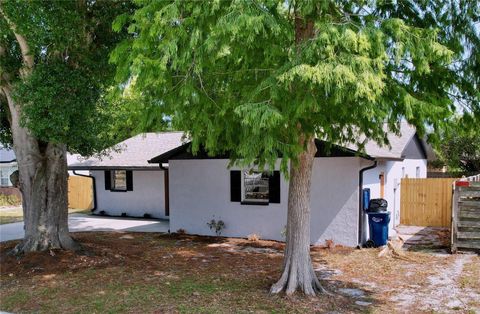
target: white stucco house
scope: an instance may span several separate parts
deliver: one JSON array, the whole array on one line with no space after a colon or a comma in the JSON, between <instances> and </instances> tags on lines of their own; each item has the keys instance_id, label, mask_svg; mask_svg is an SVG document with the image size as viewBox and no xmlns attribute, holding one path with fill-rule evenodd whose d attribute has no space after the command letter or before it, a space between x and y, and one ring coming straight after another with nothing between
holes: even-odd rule
<instances>
[{"instance_id":1,"label":"white stucco house","mask_svg":"<svg viewBox=\"0 0 480 314\"><path fill-rule=\"evenodd\" d=\"M109 150L109 154L103 158L94 157L83 160L78 159L69 163L69 170L79 175L81 171L88 171L88 176L92 177L94 189L94 204L93 213L116 216L164 218L169 217L168 186L165 182L168 178L167 172L157 164L148 163L148 160L158 155L182 145L183 132L164 132L162 133L147 133L138 135L122 142Z\"/></svg>"},{"instance_id":2,"label":"white stucco house","mask_svg":"<svg viewBox=\"0 0 480 314\"><path fill-rule=\"evenodd\" d=\"M158 218L168 218L171 233L182 229L190 234L209 235L215 234L206 224L213 219L226 223L221 236L244 237L254 233L262 238L283 241L287 217L288 183L279 172L261 173L254 169L228 168L228 156L209 157L204 151L194 156L190 152L190 144L182 141L183 133L178 132L139 135L121 143L127 148L112 155L110 159L101 160L93 159L69 165L70 170L89 170L96 183L96 213L115 215L142 216L146 214ZM392 218L391 227L399 222L399 183L402 177L426 177L427 157L425 144L417 135L414 129L402 122L401 135L388 135L392 148L380 147L373 143L367 143L364 153L359 154L354 147L342 147L334 145L327 154L324 141L316 140L317 150L312 177L311 196L311 244L324 244L326 240L332 240L337 244L352 246L363 244L368 238L366 219L362 204L362 190L369 187L372 198L385 198L389 203Z\"/></svg>"}]
</instances>

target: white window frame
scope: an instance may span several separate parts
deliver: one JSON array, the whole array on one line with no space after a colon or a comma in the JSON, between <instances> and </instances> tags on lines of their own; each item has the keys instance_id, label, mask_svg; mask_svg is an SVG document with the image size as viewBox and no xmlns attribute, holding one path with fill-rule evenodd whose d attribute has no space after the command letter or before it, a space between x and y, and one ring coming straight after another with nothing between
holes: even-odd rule
<instances>
[{"instance_id":1,"label":"white window frame","mask_svg":"<svg viewBox=\"0 0 480 314\"><path fill-rule=\"evenodd\" d=\"M248 170L246 169L241 171L241 201L244 203L255 203L268 204L269 202L269 192L270 194L269 178L268 174L269 173L256 170ZM259 174L266 175L266 178L263 179L266 181L267 193L267 197L266 199L262 199L248 198L246 196L246 186L245 188L246 182L246 178L245 177L247 172L251 172Z\"/></svg>"},{"instance_id":2,"label":"white window frame","mask_svg":"<svg viewBox=\"0 0 480 314\"><path fill-rule=\"evenodd\" d=\"M111 190L114 191L127 191L127 170L118 169L116 170L112 170L111 173ZM116 176L117 172L124 172L124 185L119 187L117 186L116 181Z\"/></svg>"},{"instance_id":3,"label":"white window frame","mask_svg":"<svg viewBox=\"0 0 480 314\"><path fill-rule=\"evenodd\" d=\"M420 175L421 171L420 166L417 166L416 169L416 178L420 178Z\"/></svg>"}]
</instances>

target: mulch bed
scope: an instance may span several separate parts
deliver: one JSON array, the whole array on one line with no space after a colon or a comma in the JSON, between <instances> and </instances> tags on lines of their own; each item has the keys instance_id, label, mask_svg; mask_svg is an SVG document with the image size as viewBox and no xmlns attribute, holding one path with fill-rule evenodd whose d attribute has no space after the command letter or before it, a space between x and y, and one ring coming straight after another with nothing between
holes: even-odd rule
<instances>
[{"instance_id":1,"label":"mulch bed","mask_svg":"<svg viewBox=\"0 0 480 314\"><path fill-rule=\"evenodd\" d=\"M3 300L1 309L16 312L67 312L71 311L86 312L97 311L140 312L243 312L324 312L339 311L343 313L352 313L366 310L355 303L356 300L343 295L330 296L322 295L316 298L309 298L298 295L289 297L268 295L269 287L280 277L284 244L272 241L252 241L240 239L192 236L184 235L163 235L148 233L89 232L72 234L83 245L83 252L77 253L56 250L42 253L30 253L19 257L6 254L18 241L0 243L1 283L0 293ZM144 291L130 302L125 297L120 305L111 303L111 296L120 293L129 295ZM333 290L339 287L353 286L347 283L324 282L327 289ZM141 299L151 291L158 291L145 300ZM101 309L91 308L95 303L102 304ZM86 301L78 300L79 295Z\"/></svg>"},{"instance_id":2,"label":"mulch bed","mask_svg":"<svg viewBox=\"0 0 480 314\"><path fill-rule=\"evenodd\" d=\"M15 312L74 312L87 313L98 312L147 313L218 312L343 313L374 312L391 311L396 306L389 300L401 288L415 286L426 288L427 278L444 265L449 265L453 260L448 257L437 257L421 252L408 252L409 261L387 258L378 258L379 249L357 249L334 246L312 248L312 260L322 283L333 295L321 295L315 298L308 298L297 294L289 297L268 295L269 287L280 277L283 258L284 243L272 241L251 241L243 239L145 233L97 232L72 233L85 249L79 253L60 251L27 254L19 257L6 254L18 241L0 243L0 309Z\"/></svg>"}]
</instances>

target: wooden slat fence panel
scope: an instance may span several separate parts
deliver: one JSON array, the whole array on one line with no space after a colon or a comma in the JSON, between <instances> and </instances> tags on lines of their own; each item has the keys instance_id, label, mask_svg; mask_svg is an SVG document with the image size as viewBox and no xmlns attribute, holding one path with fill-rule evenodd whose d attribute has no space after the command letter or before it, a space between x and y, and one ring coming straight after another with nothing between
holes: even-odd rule
<instances>
[{"instance_id":1,"label":"wooden slat fence panel","mask_svg":"<svg viewBox=\"0 0 480 314\"><path fill-rule=\"evenodd\" d=\"M454 254L458 250L475 250L480 251L480 185L478 181L471 181L469 186L456 186L454 192L453 199L452 226L451 249Z\"/></svg>"},{"instance_id":2,"label":"wooden slat fence panel","mask_svg":"<svg viewBox=\"0 0 480 314\"><path fill-rule=\"evenodd\" d=\"M70 176L68 180L68 204L69 208L84 209L93 209L93 194L92 179L86 177L76 176Z\"/></svg>"},{"instance_id":3,"label":"wooden slat fence panel","mask_svg":"<svg viewBox=\"0 0 480 314\"><path fill-rule=\"evenodd\" d=\"M401 206L400 223L405 225L424 226L451 227L452 189L452 185L456 178L430 178L412 179L406 178L401 180Z\"/></svg>"}]
</instances>

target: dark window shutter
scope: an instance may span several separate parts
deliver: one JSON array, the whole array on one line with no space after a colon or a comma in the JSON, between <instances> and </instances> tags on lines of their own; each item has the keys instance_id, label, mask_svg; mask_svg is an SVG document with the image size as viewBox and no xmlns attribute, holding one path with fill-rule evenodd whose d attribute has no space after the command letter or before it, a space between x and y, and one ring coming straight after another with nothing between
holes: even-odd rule
<instances>
[{"instance_id":1,"label":"dark window shutter","mask_svg":"<svg viewBox=\"0 0 480 314\"><path fill-rule=\"evenodd\" d=\"M111 190L111 171L107 170L105 171L104 172L105 178L104 182L105 180L105 190Z\"/></svg>"},{"instance_id":2,"label":"dark window shutter","mask_svg":"<svg viewBox=\"0 0 480 314\"><path fill-rule=\"evenodd\" d=\"M133 191L133 175L132 171L128 171L127 169L126 174L126 181L127 191Z\"/></svg>"},{"instance_id":3,"label":"dark window shutter","mask_svg":"<svg viewBox=\"0 0 480 314\"><path fill-rule=\"evenodd\" d=\"M280 203L280 172L278 171L274 171L269 178L269 203Z\"/></svg>"},{"instance_id":4,"label":"dark window shutter","mask_svg":"<svg viewBox=\"0 0 480 314\"><path fill-rule=\"evenodd\" d=\"M230 171L230 178L231 198L231 202L241 202L241 171L235 170L234 171Z\"/></svg>"}]
</instances>

